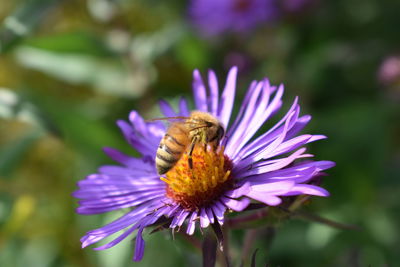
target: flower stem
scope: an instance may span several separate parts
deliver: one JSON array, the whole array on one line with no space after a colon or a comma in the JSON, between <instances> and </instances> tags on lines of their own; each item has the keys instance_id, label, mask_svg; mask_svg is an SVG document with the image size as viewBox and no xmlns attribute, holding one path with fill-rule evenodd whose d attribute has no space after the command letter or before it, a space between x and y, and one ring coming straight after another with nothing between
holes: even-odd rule
<instances>
[{"instance_id":1,"label":"flower stem","mask_svg":"<svg viewBox=\"0 0 400 267\"><path fill-rule=\"evenodd\" d=\"M192 236L185 233L181 233L183 234L181 236L195 248L196 248L196 249L201 251L202 249L202 245L200 241L196 238Z\"/></svg>"},{"instance_id":2,"label":"flower stem","mask_svg":"<svg viewBox=\"0 0 400 267\"><path fill-rule=\"evenodd\" d=\"M254 242L259 235L259 229L250 229L246 231L243 243L243 248L241 258L242 258L242 262L245 263L247 258L254 243Z\"/></svg>"},{"instance_id":3,"label":"flower stem","mask_svg":"<svg viewBox=\"0 0 400 267\"><path fill-rule=\"evenodd\" d=\"M216 258L217 245L217 241L215 236L210 229L208 229L205 234L202 245L202 251L203 267L213 267L215 266Z\"/></svg>"},{"instance_id":4,"label":"flower stem","mask_svg":"<svg viewBox=\"0 0 400 267\"><path fill-rule=\"evenodd\" d=\"M241 254L242 260L244 264L248 258L256 240L262 238L264 244L265 243L267 247L267 250L271 245L274 239L275 235L275 228L271 226L268 226L264 228L252 229L247 230L245 235L242 256ZM257 252L253 251L253 256L255 252L256 253Z\"/></svg>"}]
</instances>

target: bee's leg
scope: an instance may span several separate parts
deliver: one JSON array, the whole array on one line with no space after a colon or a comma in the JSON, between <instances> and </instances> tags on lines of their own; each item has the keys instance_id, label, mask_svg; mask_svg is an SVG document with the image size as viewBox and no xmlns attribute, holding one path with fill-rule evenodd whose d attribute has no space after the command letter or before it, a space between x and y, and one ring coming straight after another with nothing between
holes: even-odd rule
<instances>
[{"instance_id":1,"label":"bee's leg","mask_svg":"<svg viewBox=\"0 0 400 267\"><path fill-rule=\"evenodd\" d=\"M196 139L195 137L192 141L192 142L189 147L188 158L188 162L190 170L191 169L193 169L193 164L192 155L194 148L194 147L196 143Z\"/></svg>"},{"instance_id":2,"label":"bee's leg","mask_svg":"<svg viewBox=\"0 0 400 267\"><path fill-rule=\"evenodd\" d=\"M213 150L213 151L217 151L218 146L218 142L213 142L212 146Z\"/></svg>"}]
</instances>

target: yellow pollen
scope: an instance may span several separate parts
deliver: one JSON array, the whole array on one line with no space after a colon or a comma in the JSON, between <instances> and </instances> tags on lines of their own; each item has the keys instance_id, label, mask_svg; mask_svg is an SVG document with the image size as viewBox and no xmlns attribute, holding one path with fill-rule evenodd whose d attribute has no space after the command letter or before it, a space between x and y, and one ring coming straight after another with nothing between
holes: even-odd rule
<instances>
[{"instance_id":1,"label":"yellow pollen","mask_svg":"<svg viewBox=\"0 0 400 267\"><path fill-rule=\"evenodd\" d=\"M201 145L196 145L192 154L193 168L189 168L188 156L185 152L180 159L170 171L166 173L166 177L160 177L167 185L166 195L174 200L187 210L196 210L211 204L225 192L233 187L233 182L231 178L231 174L232 164L228 157L224 155L224 148L220 147L215 151L209 147L206 149Z\"/></svg>"}]
</instances>

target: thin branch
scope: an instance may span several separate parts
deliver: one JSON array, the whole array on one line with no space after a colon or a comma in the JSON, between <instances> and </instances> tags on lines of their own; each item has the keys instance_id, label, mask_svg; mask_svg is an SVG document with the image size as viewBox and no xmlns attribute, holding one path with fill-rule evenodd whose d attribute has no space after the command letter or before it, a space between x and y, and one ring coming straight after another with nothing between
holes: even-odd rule
<instances>
[{"instance_id":1,"label":"thin branch","mask_svg":"<svg viewBox=\"0 0 400 267\"><path fill-rule=\"evenodd\" d=\"M314 214L299 211L293 212L282 207L277 207L284 211L288 213L288 215L315 222L324 224L332 227L335 228L343 230L357 230L357 231L361 230L359 226L347 224L345 224L338 222L325 218L319 216Z\"/></svg>"},{"instance_id":2,"label":"thin branch","mask_svg":"<svg viewBox=\"0 0 400 267\"><path fill-rule=\"evenodd\" d=\"M259 210L249 215L242 216L238 216L234 218L228 218L230 219L226 220L226 224L229 228L233 228L233 229L237 228L241 228L245 223L260 219L268 215L268 207L264 208L266 209Z\"/></svg>"},{"instance_id":3,"label":"thin branch","mask_svg":"<svg viewBox=\"0 0 400 267\"><path fill-rule=\"evenodd\" d=\"M310 197L309 195L301 195L297 197L293 203L289 206L288 210L292 212L293 212L299 208L307 201L311 198Z\"/></svg>"}]
</instances>

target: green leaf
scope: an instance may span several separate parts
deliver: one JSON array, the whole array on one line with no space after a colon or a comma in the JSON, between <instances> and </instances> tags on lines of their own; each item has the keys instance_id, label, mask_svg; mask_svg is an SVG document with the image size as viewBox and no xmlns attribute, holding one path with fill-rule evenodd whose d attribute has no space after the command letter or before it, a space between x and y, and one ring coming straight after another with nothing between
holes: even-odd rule
<instances>
[{"instance_id":1,"label":"green leaf","mask_svg":"<svg viewBox=\"0 0 400 267\"><path fill-rule=\"evenodd\" d=\"M31 0L29 1L22 1L14 13L5 18L3 23L0 27L0 54L5 52L10 49L16 44L20 41L26 36L38 25L40 21L44 19L51 9L51 8L56 6L57 3L61 2L61 0Z\"/></svg>"},{"instance_id":2,"label":"green leaf","mask_svg":"<svg viewBox=\"0 0 400 267\"><path fill-rule=\"evenodd\" d=\"M23 66L40 71L56 78L72 84L83 85L89 85L96 90L104 93L121 96L132 97L138 97L144 92L151 78L148 74L144 73L139 70L135 72L131 72L128 65L116 59L110 58L100 58L85 54L63 53L59 53L27 46L23 46L16 49L16 58Z\"/></svg>"},{"instance_id":3,"label":"green leaf","mask_svg":"<svg viewBox=\"0 0 400 267\"><path fill-rule=\"evenodd\" d=\"M29 132L22 138L12 143L8 144L4 146L0 149L0 175L6 177L15 169L19 166L19 164L23 159L26 152L32 147L34 143L42 134L36 130L33 131Z\"/></svg>"},{"instance_id":4,"label":"green leaf","mask_svg":"<svg viewBox=\"0 0 400 267\"><path fill-rule=\"evenodd\" d=\"M24 44L32 47L53 52L64 53L83 54L97 56L110 56L114 54L107 46L102 39L97 36L93 33L89 32L71 32L69 33L61 33L53 35L36 38L32 38L25 41Z\"/></svg>"}]
</instances>

